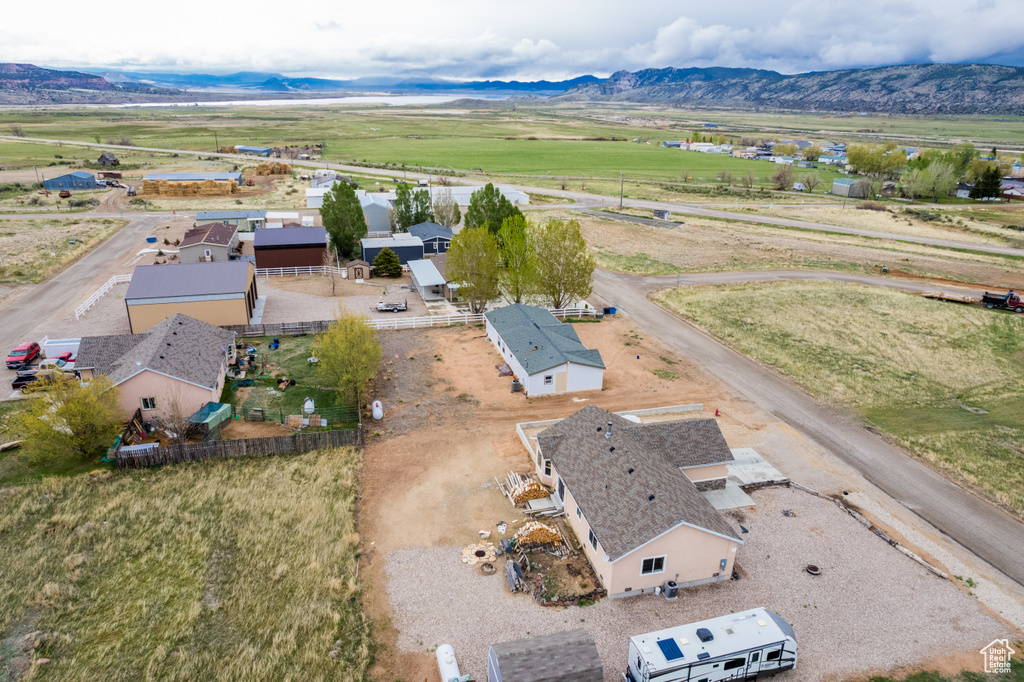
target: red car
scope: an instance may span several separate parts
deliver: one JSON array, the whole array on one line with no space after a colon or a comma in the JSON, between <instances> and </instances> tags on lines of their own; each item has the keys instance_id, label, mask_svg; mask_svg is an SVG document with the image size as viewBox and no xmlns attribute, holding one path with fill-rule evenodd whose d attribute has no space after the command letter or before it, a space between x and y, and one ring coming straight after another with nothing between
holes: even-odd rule
<instances>
[{"instance_id":1,"label":"red car","mask_svg":"<svg viewBox=\"0 0 1024 682\"><path fill-rule=\"evenodd\" d=\"M34 342L28 342L20 345L10 352L6 360L6 365L8 369L16 369L30 362L39 357L40 353L40 347L38 343Z\"/></svg>"}]
</instances>

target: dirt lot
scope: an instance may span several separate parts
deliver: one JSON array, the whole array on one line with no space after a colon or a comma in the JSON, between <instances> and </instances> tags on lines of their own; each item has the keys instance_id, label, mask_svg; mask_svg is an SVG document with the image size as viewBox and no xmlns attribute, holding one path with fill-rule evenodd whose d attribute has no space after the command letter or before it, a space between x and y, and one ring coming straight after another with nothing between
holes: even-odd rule
<instances>
[{"instance_id":1,"label":"dirt lot","mask_svg":"<svg viewBox=\"0 0 1024 682\"><path fill-rule=\"evenodd\" d=\"M0 279L12 282L39 282L51 276L82 256L109 236L126 225L128 221L117 219L77 218L71 216L44 220L16 219L0 220L0 252L2 259L0 266Z\"/></svg>"},{"instance_id":2,"label":"dirt lot","mask_svg":"<svg viewBox=\"0 0 1024 682\"><path fill-rule=\"evenodd\" d=\"M428 311L419 295L411 289L411 276L407 273L400 278L374 279L364 284L349 281L338 276L335 280L336 296L331 297L331 280L326 277L281 277L261 278L258 283L260 294L268 297L263 319L265 324L311 320L334 319L339 303L352 311L377 319L394 319L395 315L408 317L428 315ZM381 300L394 301L408 301L408 311L401 313L378 312L375 306Z\"/></svg>"},{"instance_id":3,"label":"dirt lot","mask_svg":"<svg viewBox=\"0 0 1024 682\"><path fill-rule=\"evenodd\" d=\"M438 606L478 577L457 562L457 548L478 540L478 530L492 528L497 520L517 521L507 501L496 491L492 477L531 468L525 451L514 432L515 422L563 417L591 402L611 410L704 402L706 411L692 416L711 416L720 407L719 423L731 447L755 447L785 474L818 489L836 492L837 477L849 474L839 466L822 462L814 445L728 392L683 358L672 356L636 332L627 318L609 318L602 322L575 325L586 346L600 349L607 367L604 392L533 399L509 392L510 379L496 376L499 357L486 340L482 327L379 332L384 351L384 370L367 398L384 400L385 416L379 423L368 419L360 522L367 611L379 622L376 631L386 647L379 656L377 676L412 680L436 676L436 663L428 648L443 642L426 638L472 637L475 630L497 638L492 599L512 599L493 581L490 592L471 592L482 600L438 619ZM956 619L970 626L972 647L982 621L976 608L949 584L918 575L923 572L859 526L861 541L881 548L898 569L895 573L867 573L863 584L884 579L896 590L912 577L923 606L916 618ZM845 581L850 573L834 551L856 552L843 543L830 550L827 518L791 558L810 564L809 553ZM722 595L705 611L676 611L688 618L714 615L712 609L744 609L748 594L729 583L701 591ZM503 638L566 628L592 618L587 610L570 619L566 612L545 611L538 616L541 627L501 632ZM824 602L813 593L793 592L778 607L786 616L803 618L803 604L820 619ZM939 654L937 641L922 645L910 644L905 659L886 658L869 664L879 669L905 661L922 661ZM615 616L620 610L672 614L650 601L630 600L599 605ZM483 672L483 654L474 647L462 655L473 673ZM753 569L768 558L752 550L739 561ZM607 667L613 674L620 664L614 647L623 644L616 633ZM408 582L423 573L427 587L410 595ZM425 621L447 621L456 631L430 630ZM843 658L831 669L864 671ZM426 597L434 606L429 619L420 610ZM937 630L923 620L918 623L916 630ZM922 594L936 586L936 603ZM769 593L751 592L750 598L766 599ZM435 573L452 578L434 584ZM402 604L396 613L389 592ZM662 621L636 620L636 627ZM695 603L683 597L676 608ZM818 621L809 621L804 630L813 630ZM953 616L949 604L965 612ZM819 663L830 656L818 650ZM871 601L861 590L855 598Z\"/></svg>"}]
</instances>

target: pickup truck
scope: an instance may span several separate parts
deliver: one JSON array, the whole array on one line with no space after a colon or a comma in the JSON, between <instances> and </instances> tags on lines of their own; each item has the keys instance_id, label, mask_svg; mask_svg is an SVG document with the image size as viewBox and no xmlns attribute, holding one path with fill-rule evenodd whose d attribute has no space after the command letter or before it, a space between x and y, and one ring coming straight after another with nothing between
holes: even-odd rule
<instances>
[{"instance_id":1,"label":"pickup truck","mask_svg":"<svg viewBox=\"0 0 1024 682\"><path fill-rule=\"evenodd\" d=\"M407 300L401 303L380 301L376 306L376 310L380 312L390 312L394 313L406 311L408 308Z\"/></svg>"},{"instance_id":2,"label":"pickup truck","mask_svg":"<svg viewBox=\"0 0 1024 682\"><path fill-rule=\"evenodd\" d=\"M1020 295L1011 289L1007 294L993 294L986 291L982 298L982 303L989 309L997 308L1006 309L1011 309L1016 313L1024 313L1024 301L1021 300Z\"/></svg>"},{"instance_id":3,"label":"pickup truck","mask_svg":"<svg viewBox=\"0 0 1024 682\"><path fill-rule=\"evenodd\" d=\"M8 369L16 369L31 362L40 356L41 350L39 344L35 342L27 342L21 344L9 353L6 359L6 365Z\"/></svg>"}]
</instances>

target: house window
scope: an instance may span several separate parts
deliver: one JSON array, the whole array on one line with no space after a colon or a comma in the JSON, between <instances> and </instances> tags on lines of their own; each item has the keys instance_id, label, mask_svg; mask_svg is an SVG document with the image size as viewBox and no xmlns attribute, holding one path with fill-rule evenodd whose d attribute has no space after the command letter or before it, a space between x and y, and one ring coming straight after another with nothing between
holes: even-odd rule
<instances>
[{"instance_id":1,"label":"house window","mask_svg":"<svg viewBox=\"0 0 1024 682\"><path fill-rule=\"evenodd\" d=\"M576 514L578 519L582 519L582 513L580 508L577 504L576 509Z\"/></svg>"},{"instance_id":2,"label":"house window","mask_svg":"<svg viewBox=\"0 0 1024 682\"><path fill-rule=\"evenodd\" d=\"M643 559L641 574L644 575L659 573L664 571L665 556L655 557Z\"/></svg>"},{"instance_id":3,"label":"house window","mask_svg":"<svg viewBox=\"0 0 1024 682\"><path fill-rule=\"evenodd\" d=\"M553 375L545 375L544 378L544 385L552 385L553 383Z\"/></svg>"},{"instance_id":4,"label":"house window","mask_svg":"<svg viewBox=\"0 0 1024 682\"><path fill-rule=\"evenodd\" d=\"M596 536L593 532L593 530L589 528L588 534L588 538L590 543L595 551L598 547Z\"/></svg>"},{"instance_id":5,"label":"house window","mask_svg":"<svg viewBox=\"0 0 1024 682\"><path fill-rule=\"evenodd\" d=\"M564 503L565 495L565 491L564 482L559 475L557 483L557 491L559 499Z\"/></svg>"},{"instance_id":6,"label":"house window","mask_svg":"<svg viewBox=\"0 0 1024 682\"><path fill-rule=\"evenodd\" d=\"M210 258L212 254L212 253L210 249L207 249L203 251L206 258Z\"/></svg>"},{"instance_id":7,"label":"house window","mask_svg":"<svg viewBox=\"0 0 1024 682\"><path fill-rule=\"evenodd\" d=\"M552 476L552 465L550 460L544 460L544 476Z\"/></svg>"},{"instance_id":8,"label":"house window","mask_svg":"<svg viewBox=\"0 0 1024 682\"><path fill-rule=\"evenodd\" d=\"M143 410L152 410L156 409L155 398L153 397L141 398L141 405Z\"/></svg>"}]
</instances>

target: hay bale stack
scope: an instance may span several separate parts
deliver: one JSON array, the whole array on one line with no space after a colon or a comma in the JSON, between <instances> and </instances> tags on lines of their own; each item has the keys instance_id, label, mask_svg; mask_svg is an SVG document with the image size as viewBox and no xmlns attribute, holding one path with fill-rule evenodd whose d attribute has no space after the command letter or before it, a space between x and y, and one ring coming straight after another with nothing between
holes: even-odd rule
<instances>
[{"instance_id":1,"label":"hay bale stack","mask_svg":"<svg viewBox=\"0 0 1024 682\"><path fill-rule=\"evenodd\" d=\"M232 154L238 154L237 148L233 146L227 146L219 148L219 153Z\"/></svg>"},{"instance_id":2,"label":"hay bale stack","mask_svg":"<svg viewBox=\"0 0 1024 682\"><path fill-rule=\"evenodd\" d=\"M530 480L524 480L521 484L516 486L511 492L511 498L514 504L521 504L530 500L538 499L542 499L551 495L541 484L536 481Z\"/></svg>"},{"instance_id":3,"label":"hay bale stack","mask_svg":"<svg viewBox=\"0 0 1024 682\"><path fill-rule=\"evenodd\" d=\"M556 529L536 521L532 521L525 524L515 535L515 539L518 545L533 544L551 544L558 545L562 544L562 538Z\"/></svg>"},{"instance_id":4,"label":"hay bale stack","mask_svg":"<svg viewBox=\"0 0 1024 682\"><path fill-rule=\"evenodd\" d=\"M286 163L274 162L265 162L259 164L255 171L258 176L285 175L291 175L292 169L290 165Z\"/></svg>"},{"instance_id":5,"label":"hay bale stack","mask_svg":"<svg viewBox=\"0 0 1024 682\"><path fill-rule=\"evenodd\" d=\"M143 193L148 195L171 196L218 196L228 194L234 194L239 192L239 184L235 181L221 181L207 180L200 182L181 182L162 180L153 181L143 180Z\"/></svg>"}]
</instances>

